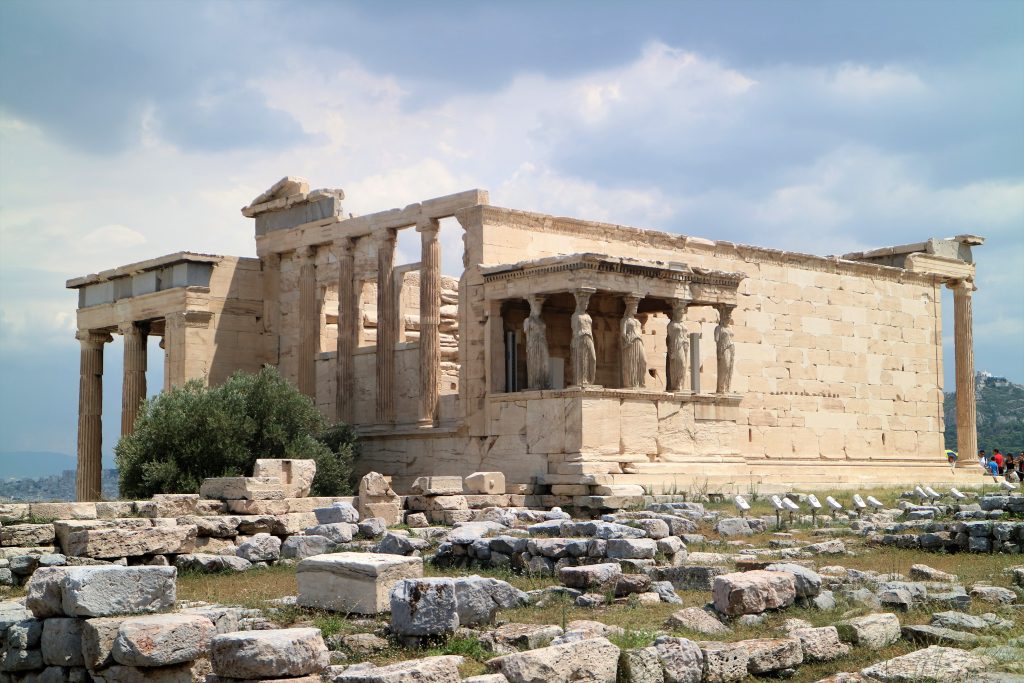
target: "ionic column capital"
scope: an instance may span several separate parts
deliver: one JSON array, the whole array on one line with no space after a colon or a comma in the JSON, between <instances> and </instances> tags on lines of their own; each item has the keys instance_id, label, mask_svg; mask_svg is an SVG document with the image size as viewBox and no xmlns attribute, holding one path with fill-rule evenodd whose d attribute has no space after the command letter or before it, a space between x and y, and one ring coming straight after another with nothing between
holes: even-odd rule
<instances>
[{"instance_id":1,"label":"ionic column capital","mask_svg":"<svg viewBox=\"0 0 1024 683\"><path fill-rule=\"evenodd\" d=\"M93 349L98 349L102 348L103 344L108 343L113 341L112 335L105 331L99 330L78 330L74 337L79 340L84 349L92 348Z\"/></svg>"},{"instance_id":2,"label":"ionic column capital","mask_svg":"<svg viewBox=\"0 0 1024 683\"><path fill-rule=\"evenodd\" d=\"M307 245L300 247L295 250L295 257L301 262L305 262L313 260L316 252L315 247Z\"/></svg>"},{"instance_id":3,"label":"ionic column capital","mask_svg":"<svg viewBox=\"0 0 1024 683\"><path fill-rule=\"evenodd\" d=\"M397 237L397 229L393 228L384 228L373 233L373 237L379 248L384 248L393 247Z\"/></svg>"},{"instance_id":4,"label":"ionic column capital","mask_svg":"<svg viewBox=\"0 0 1024 683\"><path fill-rule=\"evenodd\" d=\"M953 291L955 296L972 296L973 292L977 290L977 287L972 279L964 279L948 282L946 283L947 287Z\"/></svg>"},{"instance_id":5,"label":"ionic column capital","mask_svg":"<svg viewBox=\"0 0 1024 683\"><path fill-rule=\"evenodd\" d=\"M333 241L333 246L339 258L345 255L350 255L354 248L355 240L351 237L341 237Z\"/></svg>"},{"instance_id":6,"label":"ionic column capital","mask_svg":"<svg viewBox=\"0 0 1024 683\"><path fill-rule=\"evenodd\" d=\"M439 231L440 227L439 220L434 218L421 218L417 223L415 228L417 232L436 235Z\"/></svg>"},{"instance_id":7,"label":"ionic column capital","mask_svg":"<svg viewBox=\"0 0 1024 683\"><path fill-rule=\"evenodd\" d=\"M136 322L131 321L127 322L122 322L118 324L118 332L123 336L127 336L137 334L148 335L149 329L149 323L145 322Z\"/></svg>"}]
</instances>

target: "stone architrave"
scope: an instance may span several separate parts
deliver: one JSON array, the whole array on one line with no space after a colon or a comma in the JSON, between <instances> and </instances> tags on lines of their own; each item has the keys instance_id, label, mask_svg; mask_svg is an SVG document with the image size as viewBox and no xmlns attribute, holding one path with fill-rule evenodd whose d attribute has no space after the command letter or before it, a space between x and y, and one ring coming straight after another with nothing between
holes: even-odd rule
<instances>
[{"instance_id":1,"label":"stone architrave","mask_svg":"<svg viewBox=\"0 0 1024 683\"><path fill-rule=\"evenodd\" d=\"M80 341L80 384L78 430L78 455L76 479L76 497L78 501L99 501L101 493L102 403L103 360L103 345L113 340L111 335L103 331L79 330L75 337Z\"/></svg>"},{"instance_id":2,"label":"stone architrave","mask_svg":"<svg viewBox=\"0 0 1024 683\"><path fill-rule=\"evenodd\" d=\"M147 346L148 324L129 322L119 325L119 331L123 335L124 353L122 399L121 436L133 433L136 418L146 394Z\"/></svg>"},{"instance_id":3,"label":"stone architrave","mask_svg":"<svg viewBox=\"0 0 1024 683\"><path fill-rule=\"evenodd\" d=\"M734 356L735 352L733 340L733 332L731 328L732 307L724 306L720 310L720 322L714 331L717 353L717 394L724 394L730 391L732 375L734 366Z\"/></svg>"},{"instance_id":4,"label":"stone architrave","mask_svg":"<svg viewBox=\"0 0 1024 683\"><path fill-rule=\"evenodd\" d=\"M549 353L546 335L546 325L543 320L542 313L545 297L541 295L534 295L529 298L531 312L529 317L524 321L524 331L526 336L528 388L532 390L546 389L550 387L549 368Z\"/></svg>"},{"instance_id":5,"label":"stone architrave","mask_svg":"<svg viewBox=\"0 0 1024 683\"><path fill-rule=\"evenodd\" d=\"M572 333L571 350L573 369L574 383L579 386L593 385L596 379L596 352L593 331L593 319L587 312L590 298L594 290L590 289L581 289L574 292L576 308L571 320Z\"/></svg>"},{"instance_id":6,"label":"stone architrave","mask_svg":"<svg viewBox=\"0 0 1024 683\"><path fill-rule=\"evenodd\" d=\"M689 344L686 329L683 320L686 314L688 303L682 300L677 299L672 301L672 309L670 321L667 326L667 340L666 363L667 385L665 389L669 392L678 392L683 390L687 359L689 355Z\"/></svg>"},{"instance_id":7,"label":"stone architrave","mask_svg":"<svg viewBox=\"0 0 1024 683\"><path fill-rule=\"evenodd\" d=\"M637 318L637 310L640 299L637 295L625 297L626 309L620 324L621 362L622 387L629 389L643 388L647 371L647 366L642 335L642 324Z\"/></svg>"},{"instance_id":8,"label":"stone architrave","mask_svg":"<svg viewBox=\"0 0 1024 683\"><path fill-rule=\"evenodd\" d=\"M316 473L316 464L314 460L308 459L287 459L272 458L268 459L257 459L254 467L253 478L277 478L283 487L285 498L299 498L308 496Z\"/></svg>"}]
</instances>

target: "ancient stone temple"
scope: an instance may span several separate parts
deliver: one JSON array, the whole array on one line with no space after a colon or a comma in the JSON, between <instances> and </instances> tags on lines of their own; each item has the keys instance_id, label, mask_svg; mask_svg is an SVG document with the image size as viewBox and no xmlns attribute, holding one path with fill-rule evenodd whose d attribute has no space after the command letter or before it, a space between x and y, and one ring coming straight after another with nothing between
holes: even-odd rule
<instances>
[{"instance_id":1,"label":"ancient stone temple","mask_svg":"<svg viewBox=\"0 0 1024 683\"><path fill-rule=\"evenodd\" d=\"M564 491L604 484L636 483L669 492L705 482L713 489L744 491L756 485L837 486L948 480L943 450L941 291L953 288L960 453L975 453L971 301L975 270L971 250L984 240L968 235L827 258L489 206L487 192L472 190L357 218L342 211L342 190L310 190L304 179L284 178L241 211L255 221L255 258L178 253L70 280L66 286L79 290L78 337L81 343L78 497L88 501L99 494L104 345L117 333L124 337L122 433L131 431L140 400L146 396L146 336L159 335L165 358L165 388L196 378L216 385L234 372L274 364L329 417L357 425L364 445L360 468L393 475L398 485L420 475L502 471L509 482L552 484ZM461 233L463 271L447 276L441 272L441 226ZM397 233L414 229L419 237L419 262L396 264Z\"/></svg>"}]
</instances>

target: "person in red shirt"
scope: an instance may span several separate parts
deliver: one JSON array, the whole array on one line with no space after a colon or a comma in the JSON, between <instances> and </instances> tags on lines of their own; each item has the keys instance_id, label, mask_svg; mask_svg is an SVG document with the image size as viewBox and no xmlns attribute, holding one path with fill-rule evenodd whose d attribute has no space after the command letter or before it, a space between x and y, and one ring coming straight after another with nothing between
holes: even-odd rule
<instances>
[{"instance_id":1,"label":"person in red shirt","mask_svg":"<svg viewBox=\"0 0 1024 683\"><path fill-rule=\"evenodd\" d=\"M999 449L994 449L993 459L996 463L998 467L1000 475L1004 473L1004 458Z\"/></svg>"}]
</instances>

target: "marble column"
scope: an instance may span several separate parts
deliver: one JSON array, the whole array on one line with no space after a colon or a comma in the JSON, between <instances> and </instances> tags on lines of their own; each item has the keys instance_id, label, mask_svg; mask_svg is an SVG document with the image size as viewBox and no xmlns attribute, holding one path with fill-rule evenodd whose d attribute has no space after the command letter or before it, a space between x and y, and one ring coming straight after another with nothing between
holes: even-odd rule
<instances>
[{"instance_id":1,"label":"marble column","mask_svg":"<svg viewBox=\"0 0 1024 683\"><path fill-rule=\"evenodd\" d=\"M420 323L419 336L420 385L419 420L421 424L427 425L436 424L439 392L440 336L441 274L438 220L428 218L418 223L416 228L421 237L421 254L419 319Z\"/></svg>"},{"instance_id":2,"label":"marble column","mask_svg":"<svg viewBox=\"0 0 1024 683\"><path fill-rule=\"evenodd\" d=\"M956 406L958 449L961 459L976 457L978 450L977 440L975 380L973 337L973 304L972 299L975 286L971 280L961 280L950 286L954 293L954 334L955 356Z\"/></svg>"},{"instance_id":3,"label":"marble column","mask_svg":"<svg viewBox=\"0 0 1024 683\"><path fill-rule=\"evenodd\" d=\"M338 318L336 384L336 420L352 424L354 414L352 402L354 393L354 352L357 346L359 306L357 301L354 274L354 241L350 238L343 238L334 243L338 260Z\"/></svg>"},{"instance_id":4,"label":"marble column","mask_svg":"<svg viewBox=\"0 0 1024 683\"><path fill-rule=\"evenodd\" d=\"M146 397L147 387L146 383L148 324L130 322L119 325L119 331L123 337L124 350L121 428L121 436L132 434L141 403Z\"/></svg>"},{"instance_id":5,"label":"marble column","mask_svg":"<svg viewBox=\"0 0 1024 683\"><path fill-rule=\"evenodd\" d=\"M315 248L307 246L296 251L299 268L299 279L298 283L299 297L298 309L299 317L299 333L297 357L297 385L300 392L316 401L316 382L315 359L318 346L319 317L317 312L316 293Z\"/></svg>"},{"instance_id":6,"label":"marble column","mask_svg":"<svg viewBox=\"0 0 1024 683\"><path fill-rule=\"evenodd\" d=\"M385 229L378 234L377 307L376 364L376 422L381 423L392 423L395 419L395 347L398 337L398 314L394 283L394 256L396 237L396 229Z\"/></svg>"},{"instance_id":7,"label":"marble column","mask_svg":"<svg viewBox=\"0 0 1024 683\"><path fill-rule=\"evenodd\" d=\"M76 500L81 501L95 501L101 498L102 445L102 401L103 345L113 339L107 332L80 329L75 337L80 341L80 384L78 430L78 456L76 478Z\"/></svg>"}]
</instances>

